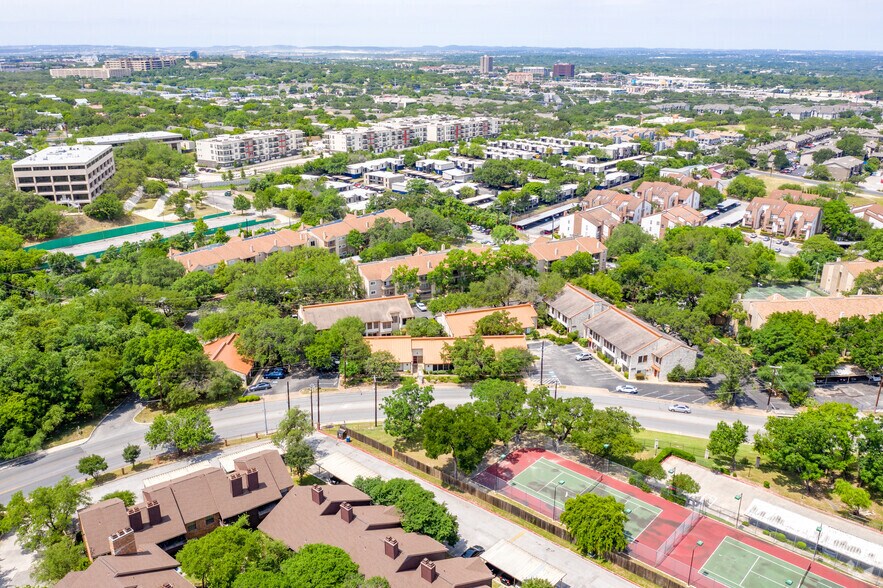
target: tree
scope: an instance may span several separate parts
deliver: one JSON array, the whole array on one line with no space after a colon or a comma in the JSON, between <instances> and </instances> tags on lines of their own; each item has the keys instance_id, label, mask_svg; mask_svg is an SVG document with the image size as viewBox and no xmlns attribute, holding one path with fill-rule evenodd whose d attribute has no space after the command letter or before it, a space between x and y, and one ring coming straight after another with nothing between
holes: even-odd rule
<instances>
[{"instance_id":1,"label":"tree","mask_svg":"<svg viewBox=\"0 0 883 588\"><path fill-rule=\"evenodd\" d=\"M813 164L808 167L807 176L814 180L825 181L832 181L834 178L829 169L825 165L819 164Z\"/></svg>"},{"instance_id":2,"label":"tree","mask_svg":"<svg viewBox=\"0 0 883 588\"><path fill-rule=\"evenodd\" d=\"M857 450L859 478L864 485L877 492L883 491L883 417L869 415L858 422L858 429Z\"/></svg>"},{"instance_id":3,"label":"tree","mask_svg":"<svg viewBox=\"0 0 883 588\"><path fill-rule=\"evenodd\" d=\"M747 435L748 427L738 420L731 425L724 421L720 421L715 428L710 434L707 449L712 455L722 457L731 461L733 466L735 466L735 457L741 445L747 441Z\"/></svg>"},{"instance_id":4,"label":"tree","mask_svg":"<svg viewBox=\"0 0 883 588\"><path fill-rule=\"evenodd\" d=\"M545 432L554 438L557 444L564 443L574 431L586 431L590 425L594 412L594 407L592 402L589 398L581 397L555 399L546 386L539 386L529 393L527 402L536 419L543 427Z\"/></svg>"},{"instance_id":5,"label":"tree","mask_svg":"<svg viewBox=\"0 0 883 588\"><path fill-rule=\"evenodd\" d=\"M475 322L474 334L484 336L493 336L522 334L525 328L521 325L520 320L514 317L505 310L501 310L489 314Z\"/></svg>"},{"instance_id":6,"label":"tree","mask_svg":"<svg viewBox=\"0 0 883 588\"><path fill-rule=\"evenodd\" d=\"M215 433L206 409L194 408L182 409L175 413L157 416L145 436L145 441L152 449L164 445L168 451L189 453L214 440Z\"/></svg>"},{"instance_id":7,"label":"tree","mask_svg":"<svg viewBox=\"0 0 883 588\"><path fill-rule=\"evenodd\" d=\"M295 445L303 441L313 432L313 428L310 417L304 410L297 408L293 408L288 410L272 436L272 440L275 445L283 450L283 454L287 451L288 447Z\"/></svg>"},{"instance_id":8,"label":"tree","mask_svg":"<svg viewBox=\"0 0 883 588\"><path fill-rule=\"evenodd\" d=\"M815 373L810 367L801 363L789 362L781 365L777 373L773 373L773 369L768 366L764 366L758 370L758 378L769 383L774 390L784 392L787 396L792 406L802 406L815 386Z\"/></svg>"},{"instance_id":9,"label":"tree","mask_svg":"<svg viewBox=\"0 0 883 588\"><path fill-rule=\"evenodd\" d=\"M751 333L752 355L755 362L761 365L801 364L804 370L791 365L784 371L794 373L795 377L790 382L797 391L810 385L807 369L820 374L827 374L839 363L844 343L833 326L824 319L817 319L814 314L793 311L785 313L773 313L762 327ZM772 381L771 374L767 380ZM776 385L780 383L777 376Z\"/></svg>"},{"instance_id":10,"label":"tree","mask_svg":"<svg viewBox=\"0 0 883 588\"><path fill-rule=\"evenodd\" d=\"M594 454L599 455L619 461L632 455L641 450L641 446L634 438L634 434L640 432L642 428L636 419L621 408L615 407L608 407L603 410L593 410L586 428L573 432L574 443L584 450Z\"/></svg>"},{"instance_id":11,"label":"tree","mask_svg":"<svg viewBox=\"0 0 883 588\"><path fill-rule=\"evenodd\" d=\"M700 196L700 207L703 209L713 208L718 204L724 200L723 194L716 188L712 186L700 186L696 189Z\"/></svg>"},{"instance_id":12,"label":"tree","mask_svg":"<svg viewBox=\"0 0 883 588\"><path fill-rule=\"evenodd\" d=\"M453 365L453 372L464 380L474 380L482 376L493 372L496 356L494 349L490 345L486 345L479 334L468 338L457 339L451 344L445 344L442 353L443 358Z\"/></svg>"},{"instance_id":13,"label":"tree","mask_svg":"<svg viewBox=\"0 0 883 588\"><path fill-rule=\"evenodd\" d=\"M670 478L669 485L674 492L681 494L694 494L700 490L699 484L689 475L685 473L676 473Z\"/></svg>"},{"instance_id":14,"label":"tree","mask_svg":"<svg viewBox=\"0 0 883 588\"><path fill-rule=\"evenodd\" d=\"M76 484L68 477L64 477L52 487L36 487L27 497L20 491L14 493L6 507L6 514L2 521L2 531L16 531L19 543L25 548L31 550L37 550L66 538L74 538L74 516L79 508L89 503L88 493L84 488Z\"/></svg>"},{"instance_id":15,"label":"tree","mask_svg":"<svg viewBox=\"0 0 883 588\"><path fill-rule=\"evenodd\" d=\"M518 237L516 230L510 225L502 224L494 227L491 232L491 238L495 244L500 245L509 242L516 241Z\"/></svg>"},{"instance_id":16,"label":"tree","mask_svg":"<svg viewBox=\"0 0 883 588\"><path fill-rule=\"evenodd\" d=\"M240 212L244 212L249 210L252 205L246 196L241 194L237 194L233 200L233 208Z\"/></svg>"},{"instance_id":17,"label":"tree","mask_svg":"<svg viewBox=\"0 0 883 588\"><path fill-rule=\"evenodd\" d=\"M390 381L394 379L400 364L390 352L381 350L373 353L364 361L363 367L365 374L372 378L376 378L379 381Z\"/></svg>"},{"instance_id":18,"label":"tree","mask_svg":"<svg viewBox=\"0 0 883 588\"><path fill-rule=\"evenodd\" d=\"M812 154L812 159L815 164L821 164L830 159L836 157L836 152L828 148L822 148Z\"/></svg>"},{"instance_id":19,"label":"tree","mask_svg":"<svg viewBox=\"0 0 883 588\"><path fill-rule=\"evenodd\" d=\"M455 467L465 472L471 472L481 461L486 453L492 446L497 437L495 422L489 417L480 413L473 404L465 404L453 409L440 405L432 406L423 413L420 421L423 432L423 445L427 456L434 459L443 454L453 453Z\"/></svg>"},{"instance_id":20,"label":"tree","mask_svg":"<svg viewBox=\"0 0 883 588\"><path fill-rule=\"evenodd\" d=\"M791 163L784 151L780 150L777 150L773 152L774 161L773 159L773 164L775 168L781 170L787 168Z\"/></svg>"},{"instance_id":21,"label":"tree","mask_svg":"<svg viewBox=\"0 0 883 588\"><path fill-rule=\"evenodd\" d=\"M862 508L868 508L872 505L869 493L863 489L855 486L841 478L835 481L833 493L838 496L845 506L851 510L855 515L860 516Z\"/></svg>"},{"instance_id":22,"label":"tree","mask_svg":"<svg viewBox=\"0 0 883 588\"><path fill-rule=\"evenodd\" d=\"M88 216L97 220L104 221L115 220L121 218L125 213L122 202L114 195L109 193L105 193L98 196L90 203L83 207L83 212Z\"/></svg>"},{"instance_id":23,"label":"tree","mask_svg":"<svg viewBox=\"0 0 883 588\"><path fill-rule=\"evenodd\" d=\"M430 491L425 489L417 482L400 478L394 478L384 482L378 477L369 478L357 477L353 486L369 495L374 503L382 505L396 506L402 514L402 526L405 531L423 534L451 546L458 541L458 525L457 518L449 512L445 505L436 501L434 494Z\"/></svg>"},{"instance_id":24,"label":"tree","mask_svg":"<svg viewBox=\"0 0 883 588\"><path fill-rule=\"evenodd\" d=\"M126 507L130 507L134 505L136 501L136 498L134 492L127 490L120 490L103 495L100 500L101 502L112 499L117 498L123 501L123 502Z\"/></svg>"},{"instance_id":25,"label":"tree","mask_svg":"<svg viewBox=\"0 0 883 588\"><path fill-rule=\"evenodd\" d=\"M124 462L128 463L133 467L135 463L139 458L141 454L141 450L139 446L134 444L129 444L122 450L122 455Z\"/></svg>"},{"instance_id":26,"label":"tree","mask_svg":"<svg viewBox=\"0 0 883 588\"><path fill-rule=\"evenodd\" d=\"M346 581L349 577L358 573L358 567L344 550L338 547L322 544L309 544L296 551L295 555L282 564L281 571L288 579L292 588L337 588Z\"/></svg>"},{"instance_id":27,"label":"tree","mask_svg":"<svg viewBox=\"0 0 883 588\"><path fill-rule=\"evenodd\" d=\"M836 147L842 151L845 156L851 156L864 159L864 148L866 140L859 135L852 133L847 133L836 143Z\"/></svg>"},{"instance_id":28,"label":"tree","mask_svg":"<svg viewBox=\"0 0 883 588\"><path fill-rule=\"evenodd\" d=\"M728 197L731 197L749 201L757 197L763 197L767 194L765 185L761 179L745 175L738 175L729 184L726 189Z\"/></svg>"},{"instance_id":29,"label":"tree","mask_svg":"<svg viewBox=\"0 0 883 588\"><path fill-rule=\"evenodd\" d=\"M419 438L420 433L419 426L422 416L434 400L432 386L419 386L415 380L409 378L398 388L383 399L380 406L385 416L384 425L384 431L392 436L409 441Z\"/></svg>"},{"instance_id":30,"label":"tree","mask_svg":"<svg viewBox=\"0 0 883 588\"><path fill-rule=\"evenodd\" d=\"M800 282L812 275L812 271L808 263L798 256L792 256L787 263L787 269L790 276L797 281Z\"/></svg>"},{"instance_id":31,"label":"tree","mask_svg":"<svg viewBox=\"0 0 883 588\"><path fill-rule=\"evenodd\" d=\"M410 337L440 337L445 336L444 327L434 319L422 317L418 317L408 321L403 329Z\"/></svg>"},{"instance_id":32,"label":"tree","mask_svg":"<svg viewBox=\"0 0 883 588\"><path fill-rule=\"evenodd\" d=\"M269 194L265 191L258 191L254 196L252 204L256 211L262 214L271 207L273 204Z\"/></svg>"},{"instance_id":33,"label":"tree","mask_svg":"<svg viewBox=\"0 0 883 588\"><path fill-rule=\"evenodd\" d=\"M79 460L77 468L78 472L96 479L98 474L106 470L108 466L105 458L96 454L83 457Z\"/></svg>"},{"instance_id":34,"label":"tree","mask_svg":"<svg viewBox=\"0 0 883 588\"><path fill-rule=\"evenodd\" d=\"M544 579L530 578L520 584L521 588L554 588L554 586L548 581Z\"/></svg>"},{"instance_id":35,"label":"tree","mask_svg":"<svg viewBox=\"0 0 883 588\"><path fill-rule=\"evenodd\" d=\"M607 241L608 257L617 258L623 255L636 253L641 250L644 246L652 242L652 237L641 229L639 225L632 223L622 223L615 227Z\"/></svg>"},{"instance_id":36,"label":"tree","mask_svg":"<svg viewBox=\"0 0 883 588\"><path fill-rule=\"evenodd\" d=\"M579 251L562 260L557 260L551 264L551 271L561 274L564 278L571 279L578 278L581 276L594 273L597 267L598 263L594 256L590 252Z\"/></svg>"},{"instance_id":37,"label":"tree","mask_svg":"<svg viewBox=\"0 0 883 588\"><path fill-rule=\"evenodd\" d=\"M284 462L289 468L293 469L298 476L298 478L302 480L307 471L316 461L313 449L305 440L300 440L295 442L291 442L286 445L285 451L282 457Z\"/></svg>"},{"instance_id":38,"label":"tree","mask_svg":"<svg viewBox=\"0 0 883 588\"><path fill-rule=\"evenodd\" d=\"M710 346L706 351L706 355L709 359L714 370L724 375L724 380L720 385L717 393L718 399L722 403L730 405L734 403L736 395L738 394L745 379L749 376L752 365L751 357L741 351L736 344L729 342Z\"/></svg>"},{"instance_id":39,"label":"tree","mask_svg":"<svg viewBox=\"0 0 883 588\"><path fill-rule=\"evenodd\" d=\"M625 525L628 520L624 506L611 496L600 496L589 492L566 501L560 519L571 535L576 546L585 554L591 554L599 558L605 558L608 554L623 551L627 548L629 542L625 530Z\"/></svg>"},{"instance_id":40,"label":"tree","mask_svg":"<svg viewBox=\"0 0 883 588\"><path fill-rule=\"evenodd\" d=\"M405 265L399 265L394 268L391 277L391 281L395 287L395 291L398 295L410 293L419 286L419 281L418 268L410 268Z\"/></svg>"},{"instance_id":41,"label":"tree","mask_svg":"<svg viewBox=\"0 0 883 588\"><path fill-rule=\"evenodd\" d=\"M527 391L523 384L496 379L488 379L476 383L469 394L474 400L473 404L477 412L492 419L496 424L497 434L500 441L507 442L515 435L519 434L534 423L529 412L525 408L525 403L527 399Z\"/></svg>"},{"instance_id":42,"label":"tree","mask_svg":"<svg viewBox=\"0 0 883 588\"><path fill-rule=\"evenodd\" d=\"M592 275L585 275L574 280L574 284L587 290L615 304L619 304L623 299L623 291L622 286L607 273L605 272Z\"/></svg>"},{"instance_id":43,"label":"tree","mask_svg":"<svg viewBox=\"0 0 883 588\"><path fill-rule=\"evenodd\" d=\"M483 165L475 170L474 177L475 180L496 189L514 185L518 183L518 179L512 168L512 164L508 161L502 160L486 160Z\"/></svg>"},{"instance_id":44,"label":"tree","mask_svg":"<svg viewBox=\"0 0 883 588\"><path fill-rule=\"evenodd\" d=\"M54 584L59 581L70 572L84 570L91 564L85 553L83 543L77 543L67 536L46 546L39 554L32 573L33 580L43 583Z\"/></svg>"}]
</instances>

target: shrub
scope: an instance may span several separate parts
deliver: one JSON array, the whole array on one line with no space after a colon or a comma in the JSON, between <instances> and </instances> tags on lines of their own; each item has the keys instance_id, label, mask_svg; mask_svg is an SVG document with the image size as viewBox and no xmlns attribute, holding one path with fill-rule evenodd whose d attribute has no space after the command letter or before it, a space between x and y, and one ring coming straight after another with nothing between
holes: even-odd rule
<instances>
[{"instance_id":1,"label":"shrub","mask_svg":"<svg viewBox=\"0 0 883 588\"><path fill-rule=\"evenodd\" d=\"M748 520L744 520L744 518L741 522L741 525L746 527L750 524Z\"/></svg>"},{"instance_id":2,"label":"shrub","mask_svg":"<svg viewBox=\"0 0 883 588\"><path fill-rule=\"evenodd\" d=\"M670 382L682 382L687 378L687 373L684 367L679 364L670 370L667 376L667 380Z\"/></svg>"},{"instance_id":3,"label":"shrub","mask_svg":"<svg viewBox=\"0 0 883 588\"><path fill-rule=\"evenodd\" d=\"M641 478L633 475L628 480L630 484L648 493L652 491L651 487Z\"/></svg>"},{"instance_id":4,"label":"shrub","mask_svg":"<svg viewBox=\"0 0 883 588\"><path fill-rule=\"evenodd\" d=\"M674 456L694 463L696 460L695 456L681 449L670 447L666 447L660 451L656 458L656 460L660 463L670 456Z\"/></svg>"},{"instance_id":5,"label":"shrub","mask_svg":"<svg viewBox=\"0 0 883 588\"><path fill-rule=\"evenodd\" d=\"M772 532L771 535L773 538L779 541L783 542L787 541L787 539L786 535L780 532Z\"/></svg>"},{"instance_id":6,"label":"shrub","mask_svg":"<svg viewBox=\"0 0 883 588\"><path fill-rule=\"evenodd\" d=\"M770 487L770 482L768 481L764 481L763 483L763 487L767 489L771 488Z\"/></svg>"},{"instance_id":7,"label":"shrub","mask_svg":"<svg viewBox=\"0 0 883 588\"><path fill-rule=\"evenodd\" d=\"M240 403L246 403L251 402L260 401L260 397L256 395L244 395L240 397L236 400Z\"/></svg>"},{"instance_id":8,"label":"shrub","mask_svg":"<svg viewBox=\"0 0 883 588\"><path fill-rule=\"evenodd\" d=\"M635 379L639 381L642 381L646 379L646 377L644 373L642 372L637 372L635 376Z\"/></svg>"},{"instance_id":9,"label":"shrub","mask_svg":"<svg viewBox=\"0 0 883 588\"><path fill-rule=\"evenodd\" d=\"M682 506L686 506L686 498L673 492L668 489L663 489L660 494L665 499L680 505Z\"/></svg>"},{"instance_id":10,"label":"shrub","mask_svg":"<svg viewBox=\"0 0 883 588\"><path fill-rule=\"evenodd\" d=\"M807 544L803 541L797 541L795 544L797 548L802 549L807 549Z\"/></svg>"}]
</instances>

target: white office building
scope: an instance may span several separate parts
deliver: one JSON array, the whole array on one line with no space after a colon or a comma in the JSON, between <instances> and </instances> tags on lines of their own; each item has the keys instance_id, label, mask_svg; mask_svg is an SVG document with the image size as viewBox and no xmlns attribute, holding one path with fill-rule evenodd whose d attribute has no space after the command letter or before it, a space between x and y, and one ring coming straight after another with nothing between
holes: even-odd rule
<instances>
[{"instance_id":1,"label":"white office building","mask_svg":"<svg viewBox=\"0 0 883 588\"><path fill-rule=\"evenodd\" d=\"M370 151L381 152L392 149L403 149L424 142L467 141L477 137L491 137L499 134L501 125L499 119L488 117L467 117L463 118L445 115L426 116L395 119L363 127L326 131L323 136L325 149L336 152Z\"/></svg>"},{"instance_id":2,"label":"white office building","mask_svg":"<svg viewBox=\"0 0 883 588\"><path fill-rule=\"evenodd\" d=\"M87 204L103 192L104 183L115 173L115 165L111 146L78 145L50 147L14 163L12 167L16 189L26 192L35 192L58 204L77 205Z\"/></svg>"},{"instance_id":3,"label":"white office building","mask_svg":"<svg viewBox=\"0 0 883 588\"><path fill-rule=\"evenodd\" d=\"M256 163L291 156L300 151L304 144L304 133L299 130L281 130L272 130L252 131L237 135L221 135L211 138L196 141L197 164L212 167L228 167Z\"/></svg>"},{"instance_id":4,"label":"white office building","mask_svg":"<svg viewBox=\"0 0 883 588\"><path fill-rule=\"evenodd\" d=\"M180 151L184 142L183 136L179 133L163 131L146 131L148 132L125 133L121 133L109 135L86 137L77 139L78 144L108 145L115 147L142 140L167 144L173 148Z\"/></svg>"}]
</instances>

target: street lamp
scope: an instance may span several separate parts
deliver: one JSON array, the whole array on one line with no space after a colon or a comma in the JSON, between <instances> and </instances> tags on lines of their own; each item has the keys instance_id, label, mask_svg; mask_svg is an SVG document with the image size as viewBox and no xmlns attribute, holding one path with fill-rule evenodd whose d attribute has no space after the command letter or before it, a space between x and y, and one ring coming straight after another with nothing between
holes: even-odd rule
<instances>
[{"instance_id":1,"label":"street lamp","mask_svg":"<svg viewBox=\"0 0 883 588\"><path fill-rule=\"evenodd\" d=\"M543 383L543 379L544 357L544 352L545 338L541 344L541 361L540 366L539 383L542 387Z\"/></svg>"},{"instance_id":2,"label":"street lamp","mask_svg":"<svg viewBox=\"0 0 883 588\"><path fill-rule=\"evenodd\" d=\"M816 559L818 549L820 540L820 536L823 529L822 525L821 524L816 528L817 534L817 539L815 543L814 553L812 562L813 560L813 563Z\"/></svg>"},{"instance_id":3,"label":"street lamp","mask_svg":"<svg viewBox=\"0 0 883 588\"><path fill-rule=\"evenodd\" d=\"M559 488L565 484L565 480L559 480L556 486L554 486L553 501L553 522L556 518L557 496L557 492Z\"/></svg>"},{"instance_id":4,"label":"street lamp","mask_svg":"<svg viewBox=\"0 0 883 588\"><path fill-rule=\"evenodd\" d=\"M696 543L691 552L690 566L688 570L688 576L687 585L690 586L691 584L692 572L695 552L697 548L701 547L703 545L703 541L699 540Z\"/></svg>"},{"instance_id":5,"label":"street lamp","mask_svg":"<svg viewBox=\"0 0 883 588\"><path fill-rule=\"evenodd\" d=\"M735 522L737 527L738 527L739 523L739 518L741 510L741 507L743 496L742 492L734 497L734 499L739 501L737 512L737 514Z\"/></svg>"},{"instance_id":6,"label":"street lamp","mask_svg":"<svg viewBox=\"0 0 883 588\"><path fill-rule=\"evenodd\" d=\"M609 473L609 464L608 451L610 447L610 443L606 443L604 444L603 445L604 460L605 473Z\"/></svg>"}]
</instances>

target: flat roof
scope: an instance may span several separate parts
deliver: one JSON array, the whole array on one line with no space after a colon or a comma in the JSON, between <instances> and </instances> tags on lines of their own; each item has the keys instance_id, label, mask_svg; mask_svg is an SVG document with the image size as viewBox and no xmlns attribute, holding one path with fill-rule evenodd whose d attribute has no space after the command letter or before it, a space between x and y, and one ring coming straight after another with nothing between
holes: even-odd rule
<instances>
[{"instance_id":1,"label":"flat roof","mask_svg":"<svg viewBox=\"0 0 883 588\"><path fill-rule=\"evenodd\" d=\"M49 147L14 163L13 168L22 165L47 164L85 164L113 149L108 145L82 145L66 146Z\"/></svg>"},{"instance_id":2,"label":"flat roof","mask_svg":"<svg viewBox=\"0 0 883 588\"><path fill-rule=\"evenodd\" d=\"M531 225L548 219L556 215L565 213L578 205L575 203L570 203L555 207L529 217L519 220L513 221L512 225L523 226Z\"/></svg>"},{"instance_id":3,"label":"flat roof","mask_svg":"<svg viewBox=\"0 0 883 588\"><path fill-rule=\"evenodd\" d=\"M141 139L154 140L174 139L183 140L182 134L165 131L146 131L148 132L122 133L108 135L85 137L76 139L78 144L87 143L93 143L97 145L133 142Z\"/></svg>"}]
</instances>

